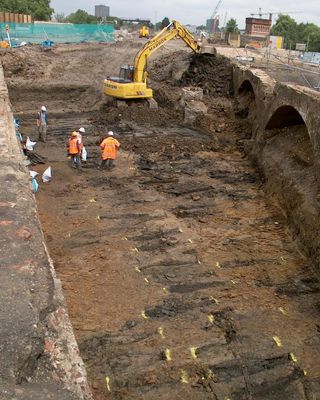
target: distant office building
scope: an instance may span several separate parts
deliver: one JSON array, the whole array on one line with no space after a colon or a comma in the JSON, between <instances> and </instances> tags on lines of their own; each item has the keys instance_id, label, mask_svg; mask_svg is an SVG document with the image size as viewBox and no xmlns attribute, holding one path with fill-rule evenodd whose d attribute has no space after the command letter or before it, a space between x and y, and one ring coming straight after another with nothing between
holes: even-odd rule
<instances>
[{"instance_id":1,"label":"distant office building","mask_svg":"<svg viewBox=\"0 0 320 400\"><path fill-rule=\"evenodd\" d=\"M95 15L97 18L101 18L103 19L110 16L110 7L105 5L96 5L95 8Z\"/></svg>"},{"instance_id":2,"label":"distant office building","mask_svg":"<svg viewBox=\"0 0 320 400\"><path fill-rule=\"evenodd\" d=\"M246 18L246 34L252 36L256 36L265 37L270 35L271 28L272 24L272 16L271 13L269 19L255 18Z\"/></svg>"}]
</instances>

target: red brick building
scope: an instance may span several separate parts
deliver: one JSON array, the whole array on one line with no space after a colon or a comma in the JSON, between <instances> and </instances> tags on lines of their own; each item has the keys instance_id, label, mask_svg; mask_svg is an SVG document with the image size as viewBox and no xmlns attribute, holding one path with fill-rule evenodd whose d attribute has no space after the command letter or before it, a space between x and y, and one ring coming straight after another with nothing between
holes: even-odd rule
<instances>
[{"instance_id":1,"label":"red brick building","mask_svg":"<svg viewBox=\"0 0 320 400\"><path fill-rule=\"evenodd\" d=\"M255 18L246 18L246 34L252 36L259 36L264 37L270 35L271 28L272 24L272 15L270 15L269 19Z\"/></svg>"}]
</instances>

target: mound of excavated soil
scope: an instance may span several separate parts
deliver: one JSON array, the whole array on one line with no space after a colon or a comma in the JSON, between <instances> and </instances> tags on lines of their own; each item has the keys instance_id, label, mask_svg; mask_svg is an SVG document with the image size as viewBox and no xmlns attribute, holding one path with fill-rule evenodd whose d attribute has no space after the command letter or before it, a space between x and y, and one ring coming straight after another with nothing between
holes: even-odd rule
<instances>
[{"instance_id":1,"label":"mound of excavated soil","mask_svg":"<svg viewBox=\"0 0 320 400\"><path fill-rule=\"evenodd\" d=\"M230 63L228 63L224 57L206 54L194 54L192 58L189 69L184 73L181 80L181 84L185 86L193 85L203 88L205 94L219 96L228 96L232 89L231 85L232 67Z\"/></svg>"},{"instance_id":2,"label":"mound of excavated soil","mask_svg":"<svg viewBox=\"0 0 320 400\"><path fill-rule=\"evenodd\" d=\"M153 60L149 65L149 77L153 80L157 81L176 82L180 80L183 74L189 67L191 61L192 53L189 51L183 50L179 50L174 52L160 56Z\"/></svg>"}]
</instances>

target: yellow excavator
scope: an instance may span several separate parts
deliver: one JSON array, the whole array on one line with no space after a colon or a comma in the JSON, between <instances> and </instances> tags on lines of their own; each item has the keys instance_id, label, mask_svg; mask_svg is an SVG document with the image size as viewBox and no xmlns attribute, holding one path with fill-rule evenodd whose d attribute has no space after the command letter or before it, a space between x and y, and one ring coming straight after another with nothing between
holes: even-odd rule
<instances>
[{"instance_id":1,"label":"yellow excavator","mask_svg":"<svg viewBox=\"0 0 320 400\"><path fill-rule=\"evenodd\" d=\"M139 31L139 38L147 38L148 40L149 36L149 28L146 26L142 26Z\"/></svg>"},{"instance_id":2,"label":"yellow excavator","mask_svg":"<svg viewBox=\"0 0 320 400\"><path fill-rule=\"evenodd\" d=\"M153 92L151 88L147 87L147 59L153 52L157 50L168 41L178 36L195 52L200 52L200 47L197 42L197 41L187 29L177 21L173 21L153 38L148 41L137 54L134 62L134 66L121 66L119 77L107 77L104 82L104 94L117 99L147 99L153 97Z\"/></svg>"}]
</instances>

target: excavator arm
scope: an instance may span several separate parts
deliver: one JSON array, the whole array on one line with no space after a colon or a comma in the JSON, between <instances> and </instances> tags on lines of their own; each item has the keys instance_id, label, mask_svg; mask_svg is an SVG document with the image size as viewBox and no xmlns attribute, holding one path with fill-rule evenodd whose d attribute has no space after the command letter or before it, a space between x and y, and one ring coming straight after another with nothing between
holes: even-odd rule
<instances>
[{"instance_id":1,"label":"excavator arm","mask_svg":"<svg viewBox=\"0 0 320 400\"><path fill-rule=\"evenodd\" d=\"M147 42L135 57L134 66L127 66L120 69L120 77L107 77L104 82L104 93L108 96L118 99L124 100L131 99L149 99L153 97L153 90L147 86L147 60L150 55L170 40L176 37L180 37L194 52L200 52L200 47L195 39L190 32L177 21L173 21L153 38Z\"/></svg>"},{"instance_id":2,"label":"excavator arm","mask_svg":"<svg viewBox=\"0 0 320 400\"><path fill-rule=\"evenodd\" d=\"M157 50L167 42L177 36L181 38L193 51L198 52L200 51L200 47L195 39L191 33L182 25L177 21L174 20L166 27L161 31L153 38L147 42L143 48L139 51L135 58L134 67L134 82L146 82L147 78L146 66L148 57L155 51Z\"/></svg>"}]
</instances>

